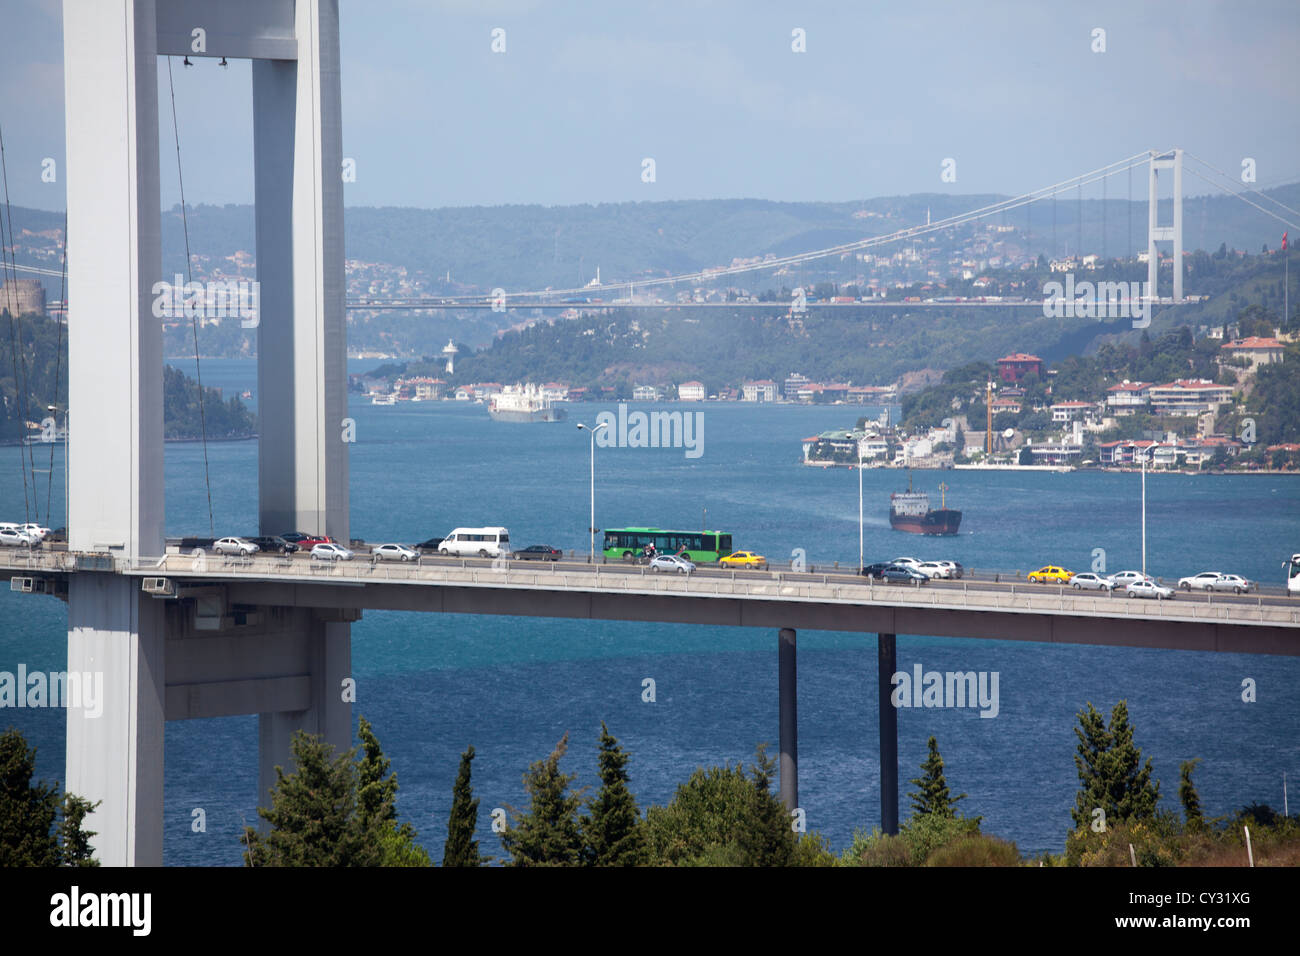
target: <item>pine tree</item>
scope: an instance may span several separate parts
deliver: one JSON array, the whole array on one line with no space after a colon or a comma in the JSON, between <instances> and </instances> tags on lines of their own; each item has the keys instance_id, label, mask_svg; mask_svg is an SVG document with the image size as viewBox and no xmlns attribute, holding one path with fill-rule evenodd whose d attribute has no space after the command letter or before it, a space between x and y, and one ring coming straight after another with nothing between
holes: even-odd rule
<instances>
[{"instance_id":1,"label":"pine tree","mask_svg":"<svg viewBox=\"0 0 1300 956\"><path fill-rule=\"evenodd\" d=\"M251 827L245 829L247 848L243 858L248 866L376 866L382 861L383 848L357 810L358 769L354 762L355 748L335 756L335 748L318 735L309 735L299 729L290 742L296 770L287 776L281 766L276 767L277 780L272 790L271 808L257 811L271 826L264 836Z\"/></svg>"},{"instance_id":2,"label":"pine tree","mask_svg":"<svg viewBox=\"0 0 1300 956\"><path fill-rule=\"evenodd\" d=\"M929 742L930 753L921 765L924 776L914 777L907 782L917 785L918 792L907 795L912 799L912 810L917 813L931 813L941 817L955 817L957 813L954 807L958 800L966 800L966 794L960 793L953 797L948 794L948 783L943 774L943 759L939 754L939 742L932 736Z\"/></svg>"},{"instance_id":3,"label":"pine tree","mask_svg":"<svg viewBox=\"0 0 1300 956\"><path fill-rule=\"evenodd\" d=\"M1154 817L1159 795L1159 783L1152 781L1151 757L1141 764L1141 751L1133 744L1133 728L1129 722L1126 701L1121 700L1113 708L1108 728L1090 701L1085 712L1078 713L1080 725L1075 731L1078 741L1076 766L1082 787L1076 798L1076 806L1071 812L1076 828L1084 828L1091 825L1095 808L1103 809L1108 824L1124 821L1150 820Z\"/></svg>"},{"instance_id":4,"label":"pine tree","mask_svg":"<svg viewBox=\"0 0 1300 956\"><path fill-rule=\"evenodd\" d=\"M501 839L515 866L549 865L554 866L581 865L583 853L583 843L576 815L582 801L581 793L570 791L569 785L576 775L561 774L557 765L567 751L567 731L547 759L533 763L524 778L524 786L532 798L529 812L523 813L511 808L517 819L517 824L502 833Z\"/></svg>"},{"instance_id":5,"label":"pine tree","mask_svg":"<svg viewBox=\"0 0 1300 956\"><path fill-rule=\"evenodd\" d=\"M752 791L749 812L739 828L737 840L741 854L741 866L791 866L795 851L795 839L790 815L777 795L772 793L771 786L778 769L775 760L767 755L766 744L759 744L756 751L756 763L751 766Z\"/></svg>"},{"instance_id":6,"label":"pine tree","mask_svg":"<svg viewBox=\"0 0 1300 956\"><path fill-rule=\"evenodd\" d=\"M471 781L471 763L476 753L472 745L462 754L453 793L453 801L448 826L448 834L442 863L443 867L478 867L485 861L479 851L478 843L475 837L479 799L472 796Z\"/></svg>"},{"instance_id":7,"label":"pine tree","mask_svg":"<svg viewBox=\"0 0 1300 956\"><path fill-rule=\"evenodd\" d=\"M1194 831L1202 829L1204 825L1204 821L1198 792L1192 780L1192 774L1200 758L1195 759L1180 763L1180 775L1179 798L1184 809L1185 819L1185 826L1188 831Z\"/></svg>"},{"instance_id":8,"label":"pine tree","mask_svg":"<svg viewBox=\"0 0 1300 956\"><path fill-rule=\"evenodd\" d=\"M362 824L383 847L381 866L431 866L432 862L425 850L416 843L417 833L409 822L397 823L396 800L398 785L396 774L390 772L390 761L386 758L370 723L361 715L358 724L358 735L362 744L362 755L357 767L358 783L358 811Z\"/></svg>"},{"instance_id":9,"label":"pine tree","mask_svg":"<svg viewBox=\"0 0 1300 956\"><path fill-rule=\"evenodd\" d=\"M0 736L0 867L23 866L97 866L89 840L96 833L80 829L85 816L98 805L72 794L59 798L59 785L31 784L35 769L36 748L28 748L25 738L17 729L11 728Z\"/></svg>"},{"instance_id":10,"label":"pine tree","mask_svg":"<svg viewBox=\"0 0 1300 956\"><path fill-rule=\"evenodd\" d=\"M586 862L596 866L633 866L647 863L648 857L645 836L635 798L628 788L628 774L625 768L629 758L602 720L599 757L599 773L602 785L598 794L589 804L589 814L582 819L582 830L586 845Z\"/></svg>"}]
</instances>

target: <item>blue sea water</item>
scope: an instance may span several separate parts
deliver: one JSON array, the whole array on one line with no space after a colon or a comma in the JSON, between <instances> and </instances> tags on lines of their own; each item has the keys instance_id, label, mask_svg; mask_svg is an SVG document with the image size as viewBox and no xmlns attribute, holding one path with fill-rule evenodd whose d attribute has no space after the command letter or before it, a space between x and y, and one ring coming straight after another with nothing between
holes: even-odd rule
<instances>
[{"instance_id":1,"label":"blue sea water","mask_svg":"<svg viewBox=\"0 0 1300 956\"><path fill-rule=\"evenodd\" d=\"M642 805L665 802L696 767L751 759L757 742L777 743L777 640L773 631L679 625L368 612L352 629L358 713L370 719L400 780L399 811L439 859L459 754L472 743L481 847L500 856L489 818L491 808L526 805L521 776L568 732L569 752L561 766L595 789L596 741L602 719L631 753L631 785ZM1104 711L1127 699L1139 745L1152 760L1165 806L1175 807L1179 761L1201 756L1196 778L1207 814L1216 816L1257 800L1282 807L1282 774L1300 778L1300 660L1288 658L898 636L899 669L998 671L1001 711L985 720L973 709L902 709L899 714L900 778L915 776L931 734L937 736L951 789L969 794L963 808L1026 853L1062 849L1077 785L1074 756L1076 715L1089 701ZM518 425L491 422L483 406L429 402L379 408L354 398L357 439L350 456L353 536L414 542L461 525L506 525L516 546L540 543L581 551L587 547L589 440L573 426L615 406L573 406L566 424ZM596 524L695 528L702 522L735 534L735 544L783 561L801 547L812 564L857 562L857 473L800 466L800 438L856 421L858 407L672 406L703 417L704 455L690 460L681 449L596 449ZM888 528L888 495L906 480L897 470L865 471L867 560L912 554L1022 571L1050 562L1085 569L1103 547L1109 571L1140 564L1138 475L946 472L950 506L964 510L961 536L926 540ZM805 631L798 634L800 799L809 823L840 851L859 829L879 825L875 636ZM1149 475L1147 480L1148 566L1166 579L1215 567L1280 584L1284 557L1300 549L1300 481L1293 477ZM167 725L164 860L173 865L237 865L241 826L256 821L257 725L251 716ZM0 670L64 668L67 609L55 599L3 593ZM256 442L215 443L208 449L217 533L250 532L256 519ZM168 534L207 533L202 446L173 443L165 449ZM63 712L23 709L0 714L38 746L38 774L63 779ZM0 515L22 514L23 480L19 449L0 449ZM204 361L204 381L236 393L256 386L253 362ZM62 448L56 448L52 473L37 473L43 519L48 477L55 525L62 524ZM191 832L192 810L205 809L207 832ZM917 484L934 493L940 475L918 471ZM1246 677L1257 683L1257 702L1241 701ZM642 702L642 681L655 680L656 701ZM49 468L47 447L36 467Z\"/></svg>"}]
</instances>

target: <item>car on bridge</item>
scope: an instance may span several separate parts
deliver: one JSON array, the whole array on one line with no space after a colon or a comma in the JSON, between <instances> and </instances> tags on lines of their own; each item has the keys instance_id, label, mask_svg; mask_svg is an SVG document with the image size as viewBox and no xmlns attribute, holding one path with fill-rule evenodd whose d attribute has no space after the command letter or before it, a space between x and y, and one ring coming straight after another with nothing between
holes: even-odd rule
<instances>
[{"instance_id":1,"label":"car on bridge","mask_svg":"<svg viewBox=\"0 0 1300 956\"><path fill-rule=\"evenodd\" d=\"M37 541L42 541L51 533L51 529L32 522L28 522L21 525L19 529L26 533Z\"/></svg>"},{"instance_id":2,"label":"car on bridge","mask_svg":"<svg viewBox=\"0 0 1300 956\"><path fill-rule=\"evenodd\" d=\"M0 545L15 547L29 547L38 543L33 537L15 526L0 526Z\"/></svg>"},{"instance_id":3,"label":"car on bridge","mask_svg":"<svg viewBox=\"0 0 1300 956\"><path fill-rule=\"evenodd\" d=\"M1243 594L1257 587L1256 583L1235 574L1222 574L1217 580L1211 583L1208 590L1215 591L1231 591L1237 594Z\"/></svg>"},{"instance_id":4,"label":"car on bridge","mask_svg":"<svg viewBox=\"0 0 1300 956\"><path fill-rule=\"evenodd\" d=\"M278 535L268 535L264 536L249 536L244 539L257 545L260 550L265 553L277 553L290 555L300 550L299 545L289 541Z\"/></svg>"},{"instance_id":5,"label":"car on bridge","mask_svg":"<svg viewBox=\"0 0 1300 956\"><path fill-rule=\"evenodd\" d=\"M861 575L874 579L883 579L885 570L895 565L891 562L878 562L863 567L861 571Z\"/></svg>"},{"instance_id":6,"label":"car on bridge","mask_svg":"<svg viewBox=\"0 0 1300 956\"><path fill-rule=\"evenodd\" d=\"M1030 582L1037 583L1047 583L1054 582L1068 584L1073 576L1072 572L1059 566L1045 566L1035 571L1029 573L1027 577Z\"/></svg>"},{"instance_id":7,"label":"car on bridge","mask_svg":"<svg viewBox=\"0 0 1300 956\"><path fill-rule=\"evenodd\" d=\"M343 560L351 560L354 556L354 552L333 542L322 542L314 545L311 549L311 558L318 560L330 561Z\"/></svg>"},{"instance_id":8,"label":"car on bridge","mask_svg":"<svg viewBox=\"0 0 1300 956\"><path fill-rule=\"evenodd\" d=\"M950 572L948 577L954 579L961 579L964 574L964 566L959 562L948 560L940 560L933 563L935 563L949 569Z\"/></svg>"},{"instance_id":9,"label":"car on bridge","mask_svg":"<svg viewBox=\"0 0 1300 956\"><path fill-rule=\"evenodd\" d=\"M220 554L226 555L249 556L260 550L258 545L241 537L229 536L217 540L213 545L213 550Z\"/></svg>"},{"instance_id":10,"label":"car on bridge","mask_svg":"<svg viewBox=\"0 0 1300 956\"><path fill-rule=\"evenodd\" d=\"M371 547L371 554L375 561L393 560L407 562L418 559L419 554L416 550L397 543L385 543Z\"/></svg>"},{"instance_id":11,"label":"car on bridge","mask_svg":"<svg viewBox=\"0 0 1300 956\"><path fill-rule=\"evenodd\" d=\"M516 552L513 557L518 560L560 561L563 556L563 552L548 545L533 545Z\"/></svg>"},{"instance_id":12,"label":"car on bridge","mask_svg":"<svg viewBox=\"0 0 1300 956\"><path fill-rule=\"evenodd\" d=\"M1222 572L1216 571L1206 571L1191 576L1180 578L1177 586L1184 591L1197 590L1211 590L1214 583L1223 576Z\"/></svg>"},{"instance_id":13,"label":"car on bridge","mask_svg":"<svg viewBox=\"0 0 1300 956\"><path fill-rule=\"evenodd\" d=\"M747 568L761 570L766 569L767 561L765 557L750 551L736 551L719 559L719 566L726 568Z\"/></svg>"},{"instance_id":14,"label":"car on bridge","mask_svg":"<svg viewBox=\"0 0 1300 956\"><path fill-rule=\"evenodd\" d=\"M290 543L296 544L301 550L310 551L315 545L325 543L332 544L336 543L333 538L327 535L313 534L307 534L300 532L293 531L284 533L278 536Z\"/></svg>"},{"instance_id":15,"label":"car on bridge","mask_svg":"<svg viewBox=\"0 0 1300 956\"><path fill-rule=\"evenodd\" d=\"M930 576L908 565L892 564L884 569L881 576L885 582L894 582L906 584L924 584L930 581Z\"/></svg>"},{"instance_id":16,"label":"car on bridge","mask_svg":"<svg viewBox=\"0 0 1300 956\"><path fill-rule=\"evenodd\" d=\"M1072 587L1077 590L1087 589L1113 591L1116 586L1115 582L1110 579L1091 572L1083 572L1074 575L1069 582Z\"/></svg>"},{"instance_id":17,"label":"car on bridge","mask_svg":"<svg viewBox=\"0 0 1300 956\"><path fill-rule=\"evenodd\" d=\"M438 552L440 546L444 539L441 537L433 537L417 544L413 546L416 550L423 552Z\"/></svg>"},{"instance_id":18,"label":"car on bridge","mask_svg":"<svg viewBox=\"0 0 1300 956\"><path fill-rule=\"evenodd\" d=\"M696 570L696 566L692 561L675 555L659 554L650 560L649 566L652 571L658 572L662 570L675 571L679 573L688 574Z\"/></svg>"},{"instance_id":19,"label":"car on bridge","mask_svg":"<svg viewBox=\"0 0 1300 956\"><path fill-rule=\"evenodd\" d=\"M910 566L915 570L923 574L932 579L946 579L951 577L953 571L941 562L927 561Z\"/></svg>"},{"instance_id":20,"label":"car on bridge","mask_svg":"<svg viewBox=\"0 0 1300 956\"><path fill-rule=\"evenodd\" d=\"M1142 580L1153 580L1150 576L1135 570L1125 570L1108 576L1113 583L1116 589L1122 590L1130 584Z\"/></svg>"},{"instance_id":21,"label":"car on bridge","mask_svg":"<svg viewBox=\"0 0 1300 956\"><path fill-rule=\"evenodd\" d=\"M1135 582L1127 586L1125 590L1128 598L1153 598L1159 600L1169 600L1175 598L1176 592L1173 588L1161 586L1148 579Z\"/></svg>"}]
</instances>

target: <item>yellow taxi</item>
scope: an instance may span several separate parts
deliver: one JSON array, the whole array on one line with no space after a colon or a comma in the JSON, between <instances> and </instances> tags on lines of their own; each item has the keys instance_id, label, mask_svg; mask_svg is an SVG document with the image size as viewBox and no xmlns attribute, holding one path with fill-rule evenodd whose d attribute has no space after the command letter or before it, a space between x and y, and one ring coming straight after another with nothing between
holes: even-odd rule
<instances>
[{"instance_id":1,"label":"yellow taxi","mask_svg":"<svg viewBox=\"0 0 1300 956\"><path fill-rule=\"evenodd\" d=\"M1053 582L1068 583L1073 576L1072 572L1058 566L1046 566L1028 574L1028 581L1035 583L1048 583Z\"/></svg>"},{"instance_id":2,"label":"yellow taxi","mask_svg":"<svg viewBox=\"0 0 1300 956\"><path fill-rule=\"evenodd\" d=\"M737 551L720 559L719 566L726 568L742 568L765 569L767 565L766 557L749 551Z\"/></svg>"}]
</instances>

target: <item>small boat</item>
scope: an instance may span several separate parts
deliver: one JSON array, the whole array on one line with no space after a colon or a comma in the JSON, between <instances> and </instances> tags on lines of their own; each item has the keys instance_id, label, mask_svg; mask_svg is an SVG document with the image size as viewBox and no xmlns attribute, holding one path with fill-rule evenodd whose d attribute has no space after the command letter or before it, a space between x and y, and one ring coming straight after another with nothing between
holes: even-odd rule
<instances>
[{"instance_id":1,"label":"small boat","mask_svg":"<svg viewBox=\"0 0 1300 956\"><path fill-rule=\"evenodd\" d=\"M372 396L372 405L382 405L391 406L396 404L396 395L391 393L387 395L376 395Z\"/></svg>"}]
</instances>

